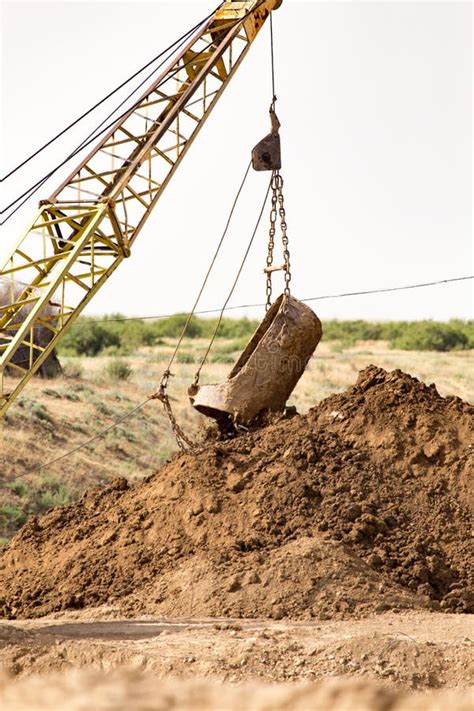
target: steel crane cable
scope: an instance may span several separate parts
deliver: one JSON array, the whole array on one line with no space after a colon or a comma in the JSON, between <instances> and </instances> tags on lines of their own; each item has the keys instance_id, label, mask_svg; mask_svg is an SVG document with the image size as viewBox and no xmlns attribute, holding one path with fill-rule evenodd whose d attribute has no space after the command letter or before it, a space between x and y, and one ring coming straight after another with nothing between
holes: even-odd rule
<instances>
[{"instance_id":1,"label":"steel crane cable","mask_svg":"<svg viewBox=\"0 0 474 711\"><path fill-rule=\"evenodd\" d=\"M149 67L156 61L178 44L192 32L209 19L215 11L214 11L198 23L190 30L175 41L135 72L96 103L41 146L6 174L0 178L0 183L6 180L14 174L62 136L68 131L89 115L111 97Z\"/></svg>"},{"instance_id":2,"label":"steel crane cable","mask_svg":"<svg viewBox=\"0 0 474 711\"><path fill-rule=\"evenodd\" d=\"M196 451L199 446L189 438L180 426L175 417L167 391L169 379L172 375L171 370L173 363L202 294L227 232L238 201L247 179L252 162L250 160L234 200L221 238L192 309L187 318L178 341L170 358L168 365L164 371L157 390L153 397L161 401L169 421L178 446L183 451L189 450ZM232 295L245 263L259 225L268 196L270 187L268 187L260 213L233 285L221 311L219 320L204 357L196 373L194 381L188 390L188 394L192 396L199 381L200 372L206 360L218 331L225 308Z\"/></svg>"},{"instance_id":3,"label":"steel crane cable","mask_svg":"<svg viewBox=\"0 0 474 711\"><path fill-rule=\"evenodd\" d=\"M34 194L40 189L44 183L64 165L84 148L94 142L98 137L109 129L116 125L116 123L129 114L140 103L140 99L116 119L114 119L110 124L103 128L97 133L98 128L93 132L95 135L90 134L70 155L47 174L4 208L0 209L0 214L4 213L23 198L25 198L4 220L0 222L0 226L4 225L22 206ZM188 65L193 63L194 57L184 64L177 67L175 71L164 78L155 88L159 88L166 82L173 78L176 74ZM236 26L243 23L245 19L266 1L262 1L252 9L247 12L242 18L237 19L232 26ZM141 86L163 65L169 57L164 60L158 66L124 101L121 105ZM202 54L213 45L215 41L211 41L200 50ZM104 120L106 120L120 107L118 107Z\"/></svg>"},{"instance_id":4,"label":"steel crane cable","mask_svg":"<svg viewBox=\"0 0 474 711\"><path fill-rule=\"evenodd\" d=\"M202 283L195 301L191 310L188 315L176 345L173 351L166 368L162 377L162 382L168 380L171 368L181 345L182 341L185 336L192 318L193 317L204 290L219 253L225 238L238 201L247 179L251 165L251 160L247 167L243 178L238 189L235 197L222 234L208 269Z\"/></svg>"},{"instance_id":5,"label":"steel crane cable","mask_svg":"<svg viewBox=\"0 0 474 711\"><path fill-rule=\"evenodd\" d=\"M234 292L256 235L268 198L270 192L272 181L272 177L269 182L265 196L257 221L240 265L229 293L220 311L217 324L201 362L195 375L193 386L197 387L201 371L207 359L215 339L218 333L223 317L223 315Z\"/></svg>"},{"instance_id":6,"label":"steel crane cable","mask_svg":"<svg viewBox=\"0 0 474 711\"><path fill-rule=\"evenodd\" d=\"M46 468L55 464L82 449L91 443L100 439L106 434L141 409L149 402L156 397L154 394L142 401L101 431L63 454L38 466L26 471L10 480L10 482L13 482L24 477L24 476L37 474ZM350 292L338 294L320 296L304 299L302 301L310 301L373 294L405 290L436 285L474 279L474 275L467 276L403 286L357 292ZM255 307L261 307L265 305L264 303L226 307L226 310ZM136 320L135 316L134 318L114 319L108 319L102 322L108 322L132 320ZM196 312L194 315L216 313L219 309ZM150 317L141 317L140 320L148 318L167 318L175 314L173 314Z\"/></svg>"},{"instance_id":7,"label":"steel crane cable","mask_svg":"<svg viewBox=\"0 0 474 711\"><path fill-rule=\"evenodd\" d=\"M464 276L444 279L435 281L375 289L369 290L320 295L301 299L299 300L303 302L309 302L323 300L327 300L366 295L371 295L416 289L470 280L474 280L474 275ZM175 313L164 314L114 318L94 319L94 322L99 324L106 323L149 320L159 320L169 318L175 316ZM266 303L260 302L227 306L226 311L252 308L265 307ZM207 309L207 310L194 311L194 315L207 315L219 313L221 309ZM81 322L77 321L70 327L73 328Z\"/></svg>"},{"instance_id":8,"label":"steel crane cable","mask_svg":"<svg viewBox=\"0 0 474 711\"><path fill-rule=\"evenodd\" d=\"M274 44L273 21L273 13L270 13L270 44L271 66L271 73L272 95L272 105L274 106L275 102L277 99L275 87L275 72L274 49Z\"/></svg>"},{"instance_id":9,"label":"steel crane cable","mask_svg":"<svg viewBox=\"0 0 474 711\"><path fill-rule=\"evenodd\" d=\"M140 99L118 117L109 124L103 128L102 127L105 122L133 96L163 65L170 58L171 54L168 54L157 67L142 80L138 86L123 99L120 103L74 150L59 164L4 208L0 210L0 215L8 210L21 200L20 204L0 223L0 225L4 225L44 184L49 178L74 157L83 149L95 141L98 137L116 124L116 122L123 118L139 104ZM189 37L202 23L199 23L180 38L181 42L176 49L180 49ZM166 77L158 86L160 86L174 76L174 74ZM206 49L213 43L209 43L205 49ZM182 69L185 65L178 68Z\"/></svg>"},{"instance_id":10,"label":"steel crane cable","mask_svg":"<svg viewBox=\"0 0 474 711\"><path fill-rule=\"evenodd\" d=\"M29 475L35 475L47 468L56 464L81 450L90 444L97 441L130 417L134 415L153 399L162 399L159 391L150 395L125 413L105 428L83 442L62 454L38 466L30 469L15 477L10 481L15 481ZM205 356L198 370L200 372L208 355L213 342L217 334L226 307L234 291L246 261L262 218L270 190L271 183L269 183L258 218L230 292L220 312L220 318ZM171 421L176 439L181 449L195 449L196 445L185 434L177 423L172 412L168 397L165 392L165 411ZM207 274L204 281L206 282L219 251L226 233L237 202L246 181L249 172L250 164L249 164L232 206L228 220ZM173 364L171 359L169 367ZM178 351L175 349L175 356Z\"/></svg>"}]
</instances>

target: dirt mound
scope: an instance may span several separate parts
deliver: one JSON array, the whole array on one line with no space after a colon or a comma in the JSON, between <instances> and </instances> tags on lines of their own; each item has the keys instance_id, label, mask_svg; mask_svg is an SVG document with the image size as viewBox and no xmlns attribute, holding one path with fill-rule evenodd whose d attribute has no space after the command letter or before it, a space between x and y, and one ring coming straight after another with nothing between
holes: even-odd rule
<instances>
[{"instance_id":1,"label":"dirt mound","mask_svg":"<svg viewBox=\"0 0 474 711\"><path fill-rule=\"evenodd\" d=\"M328 398L312 411L319 424L343 437L345 441L358 446L370 446L372 460L399 473L403 480L430 477L434 493L442 493L442 482L438 481L438 476L448 476L449 484L471 507L474 501L473 486L474 408L457 397L440 398L434 384L428 386L399 370L388 373L379 367L371 366L361 372L355 386L348 391Z\"/></svg>"},{"instance_id":2,"label":"dirt mound","mask_svg":"<svg viewBox=\"0 0 474 711\"><path fill-rule=\"evenodd\" d=\"M336 678L317 684L248 684L237 687L202 681L158 680L150 675L146 676L130 671L107 674L95 671L74 672L42 678L32 677L17 681L0 676L0 691L2 695L4 711L48 711L53 708L65 711L80 711L92 707L110 711L127 711L132 707L137 711L185 711L191 708L197 711L238 711L243 708L258 711L307 711L311 709L330 709L334 711L345 711L350 708L359 711L469 711L473 706L470 692L440 691L417 695L385 687L365 680L351 681Z\"/></svg>"},{"instance_id":3,"label":"dirt mound","mask_svg":"<svg viewBox=\"0 0 474 711\"><path fill-rule=\"evenodd\" d=\"M474 610L469 592L468 567L470 531L466 497L468 460L472 440L474 408L455 398L441 398L434 388L398 371L390 373L370 365L349 392L329 398L306 416L293 416L226 442L209 444L200 454L180 454L153 476L131 489L122 478L106 489L89 491L79 503L51 511L40 519L32 519L14 539L0 561L0 608L7 617L36 616L64 609L111 603L127 613L245 617L340 618L393 608L439 607L458 612Z\"/></svg>"}]
</instances>

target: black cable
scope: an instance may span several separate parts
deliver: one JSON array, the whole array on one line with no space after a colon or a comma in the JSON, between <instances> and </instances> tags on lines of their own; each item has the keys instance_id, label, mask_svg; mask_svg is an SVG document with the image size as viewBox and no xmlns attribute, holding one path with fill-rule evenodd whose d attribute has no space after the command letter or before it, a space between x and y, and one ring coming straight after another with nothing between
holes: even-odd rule
<instances>
[{"instance_id":1,"label":"black cable","mask_svg":"<svg viewBox=\"0 0 474 711\"><path fill-rule=\"evenodd\" d=\"M111 91L104 97L63 129L40 147L0 179L0 183L4 181L10 177L39 154L81 121L141 73L181 41L182 38L181 37L162 51L119 85ZM208 19L211 15L209 16L196 25L191 32Z\"/></svg>"},{"instance_id":2,"label":"black cable","mask_svg":"<svg viewBox=\"0 0 474 711\"><path fill-rule=\"evenodd\" d=\"M275 83L275 73L274 50L274 45L273 22L273 14L271 11L270 16L270 38L271 60L271 71L272 93L272 103L276 102L277 96L276 98Z\"/></svg>"},{"instance_id":3,"label":"black cable","mask_svg":"<svg viewBox=\"0 0 474 711\"><path fill-rule=\"evenodd\" d=\"M133 415L152 399L153 395L148 397L98 433L61 455L8 481L15 481L25 476L38 473L47 467L51 466L82 449L91 443L99 439L122 422ZM302 299L302 301L310 301L351 296L381 293L418 288L466 280L474 279L474 275L404 286L357 292L350 292L332 295L326 295ZM219 327L224 310L262 306L266 305L262 303L228 307L227 304L230 299L247 257L260 222L269 192L268 188L265 198L255 229L248 246L232 289L222 309L194 312L198 314L208 314L220 311ZM108 319L102 322L133 320L138 320L135 318L128 319ZM152 317L142 317L143 319L150 318L166 318L175 314Z\"/></svg>"},{"instance_id":4,"label":"black cable","mask_svg":"<svg viewBox=\"0 0 474 711\"><path fill-rule=\"evenodd\" d=\"M251 160L248 164L241 182L235 197L222 234L206 274L192 308L188 315L176 345L164 373L169 373L175 358L179 350L182 341L186 333L192 318L194 314L215 263L225 238L238 201L248 176L252 164Z\"/></svg>"},{"instance_id":5,"label":"black cable","mask_svg":"<svg viewBox=\"0 0 474 711\"><path fill-rule=\"evenodd\" d=\"M367 295L408 290L474 279L474 275L452 278L429 282L379 289L323 295L301 299L299 300L305 302L342 298L352 296ZM98 320L94 319L94 323L107 323L131 321L152 320L159 320L172 317L177 313L170 313L151 316L145 316L114 318L107 318ZM246 304L230 306L225 307L225 311L252 308L263 307L266 303L255 303L251 304ZM210 309L193 312L196 315L207 315L215 313L219 313L222 309ZM72 328L81 322L76 321L71 327Z\"/></svg>"},{"instance_id":6,"label":"black cable","mask_svg":"<svg viewBox=\"0 0 474 711\"><path fill-rule=\"evenodd\" d=\"M194 383L197 384L202 369L206 361L218 332L222 321L223 315L232 296L241 274L255 237L268 199L272 183L273 175L270 179L268 186L260 212L255 226L242 260L229 293L221 309L216 326L205 353L195 375L195 379Z\"/></svg>"},{"instance_id":7,"label":"black cable","mask_svg":"<svg viewBox=\"0 0 474 711\"><path fill-rule=\"evenodd\" d=\"M4 220L0 222L0 226L4 225L31 196L55 173L73 157L85 147L89 145L101 134L111 128L137 106L140 100L136 103L107 126L85 143L84 142L60 164L21 195L16 198L11 204L0 210L0 214L2 214L24 197L26 198ZM158 88L171 79L180 71L195 60L191 58L188 62L178 67L173 74L166 77L154 89ZM241 18L237 19L234 25L242 24L247 16L264 4L265 0L261 0L261 2L249 11ZM217 10L213 10L206 18L186 34L188 35L204 22L212 16ZM148 77L123 101L125 101L151 77ZM201 51L201 53L205 51L215 43L211 40ZM152 74L165 63L165 59L152 73ZM111 113L115 113L116 109Z\"/></svg>"},{"instance_id":8,"label":"black cable","mask_svg":"<svg viewBox=\"0 0 474 711\"><path fill-rule=\"evenodd\" d=\"M136 103L103 129L99 130L108 119L146 83L163 65L169 59L168 55L126 98L89 134L65 160L60 163L53 169L4 208L0 210L0 214L4 213L19 201L25 198L0 224L4 225L22 206L31 197L41 188L44 183L62 167L83 149L92 143L103 133L113 126L130 112L139 103ZM196 25L183 35L170 46L172 48L178 43L183 44L186 40L194 31L211 17L213 13L210 13L207 17ZM175 75L171 75L163 80L159 85L160 86Z\"/></svg>"}]
</instances>

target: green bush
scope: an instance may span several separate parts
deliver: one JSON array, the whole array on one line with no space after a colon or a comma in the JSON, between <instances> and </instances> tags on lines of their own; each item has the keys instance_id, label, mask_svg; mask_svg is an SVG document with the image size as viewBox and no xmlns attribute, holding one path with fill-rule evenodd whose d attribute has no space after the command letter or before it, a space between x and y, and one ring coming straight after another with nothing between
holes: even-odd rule
<instances>
[{"instance_id":1,"label":"green bush","mask_svg":"<svg viewBox=\"0 0 474 711\"><path fill-rule=\"evenodd\" d=\"M358 340L380 340L384 338L384 328L385 324L365 321L361 320L351 321L342 321L332 320L323 322L323 332L325 340L340 340L346 342L355 342Z\"/></svg>"},{"instance_id":2,"label":"green bush","mask_svg":"<svg viewBox=\"0 0 474 711\"><path fill-rule=\"evenodd\" d=\"M27 512L20 506L11 504L7 504L0 507L0 526L4 531L8 531L10 529L18 529L27 521Z\"/></svg>"},{"instance_id":3,"label":"green bush","mask_svg":"<svg viewBox=\"0 0 474 711\"><path fill-rule=\"evenodd\" d=\"M110 380L117 381L122 381L129 380L132 374L132 369L127 361L119 358L111 360L105 367L105 372L107 376Z\"/></svg>"},{"instance_id":4,"label":"green bush","mask_svg":"<svg viewBox=\"0 0 474 711\"><path fill-rule=\"evenodd\" d=\"M256 320L250 320L245 317L240 319L224 318L221 323L217 334L219 338L236 339L243 339L247 341L257 328L260 322ZM210 338L214 332L219 319L206 319L201 319L202 325L202 337Z\"/></svg>"},{"instance_id":5,"label":"green bush","mask_svg":"<svg viewBox=\"0 0 474 711\"><path fill-rule=\"evenodd\" d=\"M66 333L61 344L61 349L65 349L68 352L73 352L79 355L94 356L101 352L104 348L112 346L120 346L120 337L114 330L99 323L92 319L80 319Z\"/></svg>"},{"instance_id":6,"label":"green bush","mask_svg":"<svg viewBox=\"0 0 474 711\"><path fill-rule=\"evenodd\" d=\"M28 493L29 489L28 485L23 479L19 479L8 483L7 482L6 487L15 494L20 497L24 497Z\"/></svg>"},{"instance_id":7,"label":"green bush","mask_svg":"<svg viewBox=\"0 0 474 711\"><path fill-rule=\"evenodd\" d=\"M147 321L139 320L124 320L117 314L97 321L91 318L79 319L65 335L61 348L62 355L128 355L143 346L164 345L163 339L178 339L187 320L187 314L177 314L167 318ZM328 320L323 323L324 341L337 341L345 347L353 345L358 341L375 340L384 340L399 348L431 348L438 350L457 348L474 348L474 321L453 320L448 323L440 323L428 321L412 322L373 322L361 320L344 321ZM232 353L243 349L260 322L244 318L239 319L223 318L216 337L232 342L222 345L221 352ZM218 323L218 318L200 318L195 316L191 319L185 337L208 339L212 336Z\"/></svg>"},{"instance_id":8,"label":"green bush","mask_svg":"<svg viewBox=\"0 0 474 711\"><path fill-rule=\"evenodd\" d=\"M170 317L154 322L151 328L155 338L160 338L164 337L173 338L178 338L181 334L189 314L177 314ZM191 338L201 337L202 333L202 321L194 316L191 319L186 330L186 337Z\"/></svg>"},{"instance_id":9,"label":"green bush","mask_svg":"<svg viewBox=\"0 0 474 711\"><path fill-rule=\"evenodd\" d=\"M64 505L74 500L75 496L68 484L57 475L53 474L45 474L39 478L27 483L21 480L9 482L6 487L12 494L11 500L0 507L0 529L4 535L9 536L19 528L33 515L41 515L52 507Z\"/></svg>"},{"instance_id":10,"label":"green bush","mask_svg":"<svg viewBox=\"0 0 474 711\"><path fill-rule=\"evenodd\" d=\"M396 336L391 341L392 347L407 350L417 350L448 351L458 349L465 349L469 347L469 340L467 335L461 330L449 323L444 324L426 321L415 324L407 324L403 332Z\"/></svg>"},{"instance_id":11,"label":"green bush","mask_svg":"<svg viewBox=\"0 0 474 711\"><path fill-rule=\"evenodd\" d=\"M371 340L383 340L388 342L392 347L407 350L427 350L444 351L474 348L474 321L453 320L446 323L430 321L371 322L359 320L355 321L343 321L331 320L323 322L323 338L327 341L336 341L345 346L352 345L358 341Z\"/></svg>"},{"instance_id":12,"label":"green bush","mask_svg":"<svg viewBox=\"0 0 474 711\"><path fill-rule=\"evenodd\" d=\"M62 506L70 503L73 499L67 485L58 482L41 492L36 505L36 513L39 514L44 513L50 509L57 506Z\"/></svg>"},{"instance_id":13,"label":"green bush","mask_svg":"<svg viewBox=\"0 0 474 711\"><path fill-rule=\"evenodd\" d=\"M224 344L219 343L218 348L219 353L227 354L231 354L242 351L248 343L249 339L248 337L234 339Z\"/></svg>"},{"instance_id":14,"label":"green bush","mask_svg":"<svg viewBox=\"0 0 474 711\"><path fill-rule=\"evenodd\" d=\"M80 360L75 359L66 361L63 365L63 374L65 378L74 380L78 380L82 378L84 374L84 366Z\"/></svg>"}]
</instances>

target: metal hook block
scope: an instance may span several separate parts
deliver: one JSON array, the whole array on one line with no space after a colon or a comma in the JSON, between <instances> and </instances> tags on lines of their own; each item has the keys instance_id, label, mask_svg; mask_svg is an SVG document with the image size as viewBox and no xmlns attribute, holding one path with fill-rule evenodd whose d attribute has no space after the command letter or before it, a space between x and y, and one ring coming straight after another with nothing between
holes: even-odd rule
<instances>
[{"instance_id":1,"label":"metal hook block","mask_svg":"<svg viewBox=\"0 0 474 711\"><path fill-rule=\"evenodd\" d=\"M279 170L281 167L281 145L279 133L280 123L272 104L270 111L271 129L271 133L264 137L252 150L252 166L256 171Z\"/></svg>"}]
</instances>

